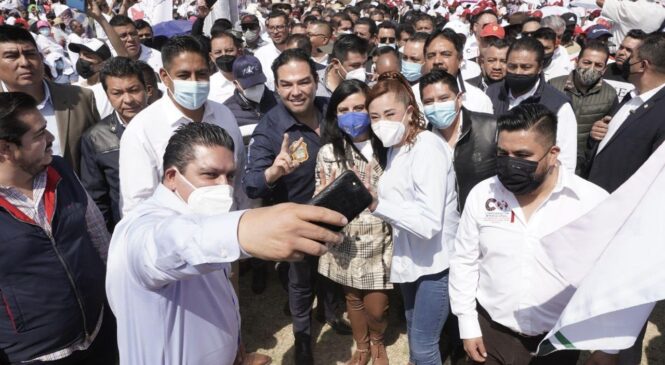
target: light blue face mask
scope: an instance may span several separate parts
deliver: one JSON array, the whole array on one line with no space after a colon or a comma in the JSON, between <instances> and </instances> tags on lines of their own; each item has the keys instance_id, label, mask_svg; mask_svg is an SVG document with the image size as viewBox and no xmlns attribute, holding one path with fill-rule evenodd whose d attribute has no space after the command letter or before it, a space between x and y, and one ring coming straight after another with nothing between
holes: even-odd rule
<instances>
[{"instance_id":1,"label":"light blue face mask","mask_svg":"<svg viewBox=\"0 0 665 365\"><path fill-rule=\"evenodd\" d=\"M411 62L403 60L401 67L401 71L403 75L408 81L413 82L417 81L421 76L421 71L422 65L418 63Z\"/></svg>"},{"instance_id":2,"label":"light blue face mask","mask_svg":"<svg viewBox=\"0 0 665 365\"><path fill-rule=\"evenodd\" d=\"M455 100L451 100L443 102L439 102L429 105L424 106L424 112L428 121L432 124L434 128L439 129L445 129L451 126L453 123L457 114Z\"/></svg>"},{"instance_id":3,"label":"light blue face mask","mask_svg":"<svg viewBox=\"0 0 665 365\"><path fill-rule=\"evenodd\" d=\"M189 110L195 110L200 108L204 104L208 97L210 86L208 81L175 80L167 73L173 82L173 91L168 90L179 105Z\"/></svg>"}]
</instances>

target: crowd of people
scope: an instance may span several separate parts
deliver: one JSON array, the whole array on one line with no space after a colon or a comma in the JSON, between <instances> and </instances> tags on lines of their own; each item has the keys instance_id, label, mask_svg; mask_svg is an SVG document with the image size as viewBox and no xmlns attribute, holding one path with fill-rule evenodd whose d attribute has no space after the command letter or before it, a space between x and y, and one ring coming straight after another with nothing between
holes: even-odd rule
<instances>
[{"instance_id":1,"label":"crowd of people","mask_svg":"<svg viewBox=\"0 0 665 365\"><path fill-rule=\"evenodd\" d=\"M215 1L84 1L81 9L63 0L0 0L0 364L270 364L270 356L245 351L239 308L247 303L237 300L239 260L251 273L252 300L261 300L272 266L289 297L282 309L292 320L295 365L314 364L313 318L330 326L338 335L354 337L351 365L390 364L385 342L388 308L401 311L406 322L409 365L466 364L578 364L579 351L561 351L537 357L536 347L555 324L570 298L569 286L543 251L540 239L585 215L629 179L665 140L665 3L649 0L498 0L462 1L392 0L228 1L235 11L227 18L214 16ZM354 172L373 197L370 205L354 219L307 203L345 172ZM641 362L643 333L633 347L619 352L598 348L585 360L587 365L637 365ZM179 26L177 34L163 33L167 26ZM317 354L317 363L327 364L324 354Z\"/></svg>"}]
</instances>

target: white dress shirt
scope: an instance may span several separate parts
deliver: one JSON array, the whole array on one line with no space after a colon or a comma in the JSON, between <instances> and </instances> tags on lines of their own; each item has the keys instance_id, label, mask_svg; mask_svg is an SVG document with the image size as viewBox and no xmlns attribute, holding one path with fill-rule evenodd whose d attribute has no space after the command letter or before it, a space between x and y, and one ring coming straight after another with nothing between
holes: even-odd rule
<instances>
[{"instance_id":1,"label":"white dress shirt","mask_svg":"<svg viewBox=\"0 0 665 365\"><path fill-rule=\"evenodd\" d=\"M275 45L272 41L268 41L265 45L257 49L254 55L260 61L264 75L266 76L266 87L272 91L275 91L275 84L274 75L271 68L272 64L281 52Z\"/></svg>"},{"instance_id":2,"label":"white dress shirt","mask_svg":"<svg viewBox=\"0 0 665 365\"><path fill-rule=\"evenodd\" d=\"M465 108L471 111L482 113L493 114L494 112L492 101L481 89L465 81L463 87L466 91L462 97L462 103ZM424 108L421 97L419 83L416 83L412 88L416 102L422 113ZM460 84L460 92L462 92L462 87ZM459 85L459 78L458 83Z\"/></svg>"},{"instance_id":3,"label":"white dress shirt","mask_svg":"<svg viewBox=\"0 0 665 365\"><path fill-rule=\"evenodd\" d=\"M466 80L474 78L481 75L481 69L478 63L471 60L463 60L460 65L460 69L459 71L463 79Z\"/></svg>"},{"instance_id":4,"label":"white dress shirt","mask_svg":"<svg viewBox=\"0 0 665 365\"><path fill-rule=\"evenodd\" d=\"M560 148L559 159L564 167L573 173L576 169L577 157L577 123L575 114L570 103L566 103L559 108L556 114L558 122L557 129L556 143ZM509 110L518 105L535 94L541 81L539 79L534 86L526 93L518 97L514 97L509 89Z\"/></svg>"},{"instance_id":5,"label":"white dress shirt","mask_svg":"<svg viewBox=\"0 0 665 365\"><path fill-rule=\"evenodd\" d=\"M110 102L101 82L98 83L91 86L86 82L88 81L80 77L80 81L74 84L91 90L94 94L96 107L100 115L100 119L102 119L114 112L114 110Z\"/></svg>"},{"instance_id":6,"label":"white dress shirt","mask_svg":"<svg viewBox=\"0 0 665 365\"><path fill-rule=\"evenodd\" d=\"M47 122L46 129L53 135L54 139L52 143L52 154L55 155L62 156L63 155L61 147L62 145L57 122L53 103L51 97L50 91L47 84L44 81L43 85L44 91L44 99L37 106L38 109ZM3 84L4 90L7 90L6 86Z\"/></svg>"},{"instance_id":7,"label":"white dress shirt","mask_svg":"<svg viewBox=\"0 0 665 365\"><path fill-rule=\"evenodd\" d=\"M390 278L393 283L415 282L421 276L443 272L449 267L449 252L453 242L459 219L457 208L457 194L455 188L455 175L452 162L452 154L446 149L442 140L431 132L424 131L419 133L414 144L389 149L387 165L378 183L378 205L373 214L381 218L392 226L394 247Z\"/></svg>"},{"instance_id":8,"label":"white dress shirt","mask_svg":"<svg viewBox=\"0 0 665 365\"><path fill-rule=\"evenodd\" d=\"M159 73L159 71L163 66L162 61L161 52L152 48L145 46L141 43L141 52L139 56L139 60L144 62L151 66L156 73Z\"/></svg>"},{"instance_id":9,"label":"white dress shirt","mask_svg":"<svg viewBox=\"0 0 665 365\"><path fill-rule=\"evenodd\" d=\"M649 100L665 86L663 83L662 85L640 95L637 95L635 91L631 91L631 99L624 104L617 112L609 123L607 132L603 139L600 142L596 153L599 153L607 144L613 136L633 111Z\"/></svg>"},{"instance_id":10,"label":"white dress shirt","mask_svg":"<svg viewBox=\"0 0 665 365\"><path fill-rule=\"evenodd\" d=\"M229 98L234 94L235 86L232 81L227 80L219 70L213 74L210 78L210 91L208 99L222 104Z\"/></svg>"},{"instance_id":11,"label":"white dress shirt","mask_svg":"<svg viewBox=\"0 0 665 365\"><path fill-rule=\"evenodd\" d=\"M571 61L566 49L562 46L558 46L555 50L553 54L552 62L548 67L543 70L546 81L560 76L569 75L573 68Z\"/></svg>"},{"instance_id":12,"label":"white dress shirt","mask_svg":"<svg viewBox=\"0 0 665 365\"><path fill-rule=\"evenodd\" d=\"M633 29L640 29L647 33L650 33L658 30L665 16L665 7L663 7L661 2L656 1L642 0L635 1L627 0L606 0L603 5L602 9L601 16L610 20L612 24L611 28L612 36L612 42L616 44L620 44L628 32Z\"/></svg>"},{"instance_id":13,"label":"white dress shirt","mask_svg":"<svg viewBox=\"0 0 665 365\"><path fill-rule=\"evenodd\" d=\"M129 124L123 134L120 143L119 170L121 199L120 204L124 215L131 210L140 202L151 196L159 184L163 175L163 157L169 139L178 127L193 122L179 111L167 93L161 98L136 115ZM202 121L220 126L233 138L235 149L234 153L237 173L234 182L234 193L237 207L243 210L248 202L241 185L241 175L244 170L245 160L245 149L241 133L238 127L237 122L231 111L224 105L207 100Z\"/></svg>"},{"instance_id":14,"label":"white dress shirt","mask_svg":"<svg viewBox=\"0 0 665 365\"><path fill-rule=\"evenodd\" d=\"M477 338L482 336L477 316L476 301L487 311L492 320L516 332L530 336L543 334L552 329L572 294L567 282L557 272L545 255L541 242L541 238L583 215L609 195L604 190L564 169L559 168L558 180L552 192L527 221L513 193L505 189L496 176L482 181L472 189L467 199L460 223L451 259L450 286L450 300L453 313L458 316L461 339Z\"/></svg>"},{"instance_id":15,"label":"white dress shirt","mask_svg":"<svg viewBox=\"0 0 665 365\"><path fill-rule=\"evenodd\" d=\"M194 214L178 196L160 184L152 197L139 205L116 226L110 245L107 267L106 290L109 304L117 319L118 344L121 364L146 365L204 365L231 364L236 356L239 340L240 320L237 297L229 280L230 264L242 255L236 233L242 212L205 216Z\"/></svg>"}]
</instances>

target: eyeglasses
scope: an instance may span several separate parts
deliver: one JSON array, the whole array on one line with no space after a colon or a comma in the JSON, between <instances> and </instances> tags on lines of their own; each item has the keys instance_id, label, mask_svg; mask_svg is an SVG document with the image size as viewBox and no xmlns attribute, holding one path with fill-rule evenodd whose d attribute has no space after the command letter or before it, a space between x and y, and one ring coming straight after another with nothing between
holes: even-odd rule
<instances>
[{"instance_id":1,"label":"eyeglasses","mask_svg":"<svg viewBox=\"0 0 665 365\"><path fill-rule=\"evenodd\" d=\"M276 26L271 26L267 27L268 30L273 32L278 31L282 31L286 29L286 25L274 25Z\"/></svg>"},{"instance_id":2,"label":"eyeglasses","mask_svg":"<svg viewBox=\"0 0 665 365\"><path fill-rule=\"evenodd\" d=\"M395 43L396 39L395 37L381 37L380 39L379 37L379 42L382 43Z\"/></svg>"}]
</instances>

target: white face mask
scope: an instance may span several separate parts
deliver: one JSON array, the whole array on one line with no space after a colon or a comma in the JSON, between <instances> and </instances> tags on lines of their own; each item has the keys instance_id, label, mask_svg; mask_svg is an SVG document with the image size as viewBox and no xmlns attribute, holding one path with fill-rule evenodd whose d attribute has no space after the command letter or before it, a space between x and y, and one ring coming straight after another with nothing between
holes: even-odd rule
<instances>
[{"instance_id":1,"label":"white face mask","mask_svg":"<svg viewBox=\"0 0 665 365\"><path fill-rule=\"evenodd\" d=\"M261 100L265 89L265 85L263 84L260 84L244 89L244 95L247 99L256 103L260 103Z\"/></svg>"},{"instance_id":2,"label":"white face mask","mask_svg":"<svg viewBox=\"0 0 665 365\"><path fill-rule=\"evenodd\" d=\"M383 119L371 124L374 133L381 141L384 147L388 148L401 143L403 139L406 132L406 128L403 122L407 114L406 112L400 121L383 120Z\"/></svg>"},{"instance_id":3,"label":"white face mask","mask_svg":"<svg viewBox=\"0 0 665 365\"><path fill-rule=\"evenodd\" d=\"M362 82L366 82L366 76L365 69L362 67L355 69L351 71L347 71L344 67L340 65L346 72L346 75L345 80L354 80L352 79L358 80Z\"/></svg>"},{"instance_id":4,"label":"white face mask","mask_svg":"<svg viewBox=\"0 0 665 365\"><path fill-rule=\"evenodd\" d=\"M201 187L196 187L192 184L179 172L177 172L184 182L194 189L187 200L187 204L194 213L205 215L210 215L227 213L231 211L234 202L233 197L234 190L232 186L226 184Z\"/></svg>"}]
</instances>

